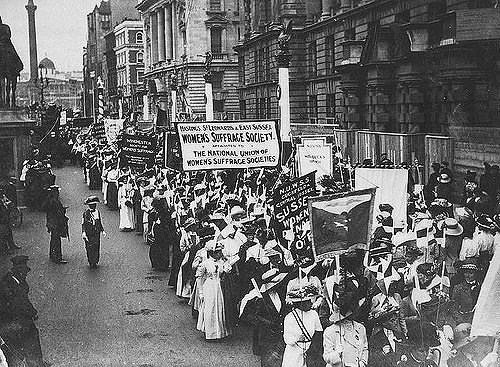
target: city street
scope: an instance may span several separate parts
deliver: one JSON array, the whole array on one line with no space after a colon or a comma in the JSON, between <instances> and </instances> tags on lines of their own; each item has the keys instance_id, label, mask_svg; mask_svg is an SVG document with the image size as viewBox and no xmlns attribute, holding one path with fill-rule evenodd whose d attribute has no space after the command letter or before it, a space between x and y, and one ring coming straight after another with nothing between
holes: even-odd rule
<instances>
[{"instance_id":1,"label":"city street","mask_svg":"<svg viewBox=\"0 0 500 367\"><path fill-rule=\"evenodd\" d=\"M251 328L240 327L231 338L214 342L205 342L203 333L196 331L196 322L191 316L190 307L178 299L173 289L168 286L168 274L151 271L147 248L138 234L120 232L118 228L118 212L109 210L101 204L101 211L107 235L102 241L100 268L89 269L81 236L81 216L84 209L83 200L92 193L85 185L80 167L65 167L54 171L57 176L56 182L61 188L61 200L65 206L69 206L68 213L70 220L70 241L63 239L63 255L69 264L59 266L48 261L49 236L45 228L45 217L43 213L26 211L24 224L13 233L17 243L23 247L17 253L30 255L29 265L33 271L27 276L31 288L30 297L39 312L38 326L40 330L44 359L56 366L144 366L257 366L259 359L251 353ZM1 269L8 269L8 259L4 257L0 259Z\"/></svg>"}]
</instances>

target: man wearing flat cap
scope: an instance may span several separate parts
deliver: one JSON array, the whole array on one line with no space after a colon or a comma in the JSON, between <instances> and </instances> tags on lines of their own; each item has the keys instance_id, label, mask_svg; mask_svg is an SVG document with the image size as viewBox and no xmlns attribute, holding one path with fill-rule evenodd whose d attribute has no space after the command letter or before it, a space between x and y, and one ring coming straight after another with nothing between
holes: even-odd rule
<instances>
[{"instance_id":1,"label":"man wearing flat cap","mask_svg":"<svg viewBox=\"0 0 500 367\"><path fill-rule=\"evenodd\" d=\"M106 236L102 223L101 215L96 205L101 201L95 196L89 196L84 203L89 207L83 212L82 229L82 239L84 240L89 264L91 268L96 268L99 262L100 250L100 235Z\"/></svg>"},{"instance_id":2,"label":"man wearing flat cap","mask_svg":"<svg viewBox=\"0 0 500 367\"><path fill-rule=\"evenodd\" d=\"M50 243L49 257L52 262L59 264L66 264L67 262L62 257L61 242L61 238L68 238L68 219L66 216L66 209L61 202L59 198L59 186L53 184L49 189L49 194L42 208L46 213L46 227L51 236Z\"/></svg>"},{"instance_id":3,"label":"man wearing flat cap","mask_svg":"<svg viewBox=\"0 0 500 367\"><path fill-rule=\"evenodd\" d=\"M28 367L42 367L46 365L42 358L42 352L40 344L39 333L35 321L39 315L29 298L29 287L26 279L27 275L31 269L27 266L28 256L16 256L11 259L13 265L11 270L2 279L0 285L0 333L8 346L12 349L16 350L25 357Z\"/></svg>"}]
</instances>

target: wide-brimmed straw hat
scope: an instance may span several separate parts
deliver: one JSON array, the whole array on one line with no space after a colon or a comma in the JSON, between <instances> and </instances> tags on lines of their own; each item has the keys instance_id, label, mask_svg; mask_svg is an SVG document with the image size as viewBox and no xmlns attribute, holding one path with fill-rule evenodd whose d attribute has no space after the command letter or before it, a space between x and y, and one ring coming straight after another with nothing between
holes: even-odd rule
<instances>
[{"instance_id":1,"label":"wide-brimmed straw hat","mask_svg":"<svg viewBox=\"0 0 500 367\"><path fill-rule=\"evenodd\" d=\"M272 268L264 273L261 278L262 278L263 283L260 288L260 292L263 293L270 290L275 287L279 285L284 280L288 273L284 272L279 272L277 268Z\"/></svg>"},{"instance_id":2,"label":"wide-brimmed straw hat","mask_svg":"<svg viewBox=\"0 0 500 367\"><path fill-rule=\"evenodd\" d=\"M316 286L312 284L308 284L304 286L299 288L291 288L287 294L287 298L290 302L295 303L306 301L314 301L319 295L319 291Z\"/></svg>"},{"instance_id":3,"label":"wide-brimmed straw hat","mask_svg":"<svg viewBox=\"0 0 500 367\"><path fill-rule=\"evenodd\" d=\"M84 202L85 205L88 205L100 203L100 199L97 196L93 195L88 197L87 197Z\"/></svg>"},{"instance_id":4,"label":"wide-brimmed straw hat","mask_svg":"<svg viewBox=\"0 0 500 367\"><path fill-rule=\"evenodd\" d=\"M444 184L452 182L450 176L446 173L441 173L439 177L438 176L437 181Z\"/></svg>"},{"instance_id":5,"label":"wide-brimmed straw hat","mask_svg":"<svg viewBox=\"0 0 500 367\"><path fill-rule=\"evenodd\" d=\"M446 218L446 219L439 223L438 224L438 228L441 230L446 230L446 235L449 236L458 236L462 234L463 232L463 228L462 226L456 219L452 218Z\"/></svg>"}]
</instances>

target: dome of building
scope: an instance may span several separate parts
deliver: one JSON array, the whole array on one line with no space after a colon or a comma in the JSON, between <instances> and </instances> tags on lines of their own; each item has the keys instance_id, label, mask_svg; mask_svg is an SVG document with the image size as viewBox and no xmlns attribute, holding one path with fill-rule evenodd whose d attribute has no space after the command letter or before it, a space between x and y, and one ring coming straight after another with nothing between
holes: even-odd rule
<instances>
[{"instance_id":1,"label":"dome of building","mask_svg":"<svg viewBox=\"0 0 500 367\"><path fill-rule=\"evenodd\" d=\"M42 67L49 70L55 70L55 66L53 62L53 61L46 57L44 59L40 61L39 66L39 68Z\"/></svg>"}]
</instances>

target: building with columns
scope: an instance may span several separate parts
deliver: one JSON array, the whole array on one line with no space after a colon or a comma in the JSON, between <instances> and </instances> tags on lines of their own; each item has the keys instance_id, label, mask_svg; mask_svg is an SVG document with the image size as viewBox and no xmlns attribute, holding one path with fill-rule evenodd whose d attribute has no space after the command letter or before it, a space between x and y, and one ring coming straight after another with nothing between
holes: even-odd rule
<instances>
[{"instance_id":1,"label":"building with columns","mask_svg":"<svg viewBox=\"0 0 500 367\"><path fill-rule=\"evenodd\" d=\"M201 119L205 119L204 64L206 51L211 51L213 55L212 69L213 75L214 107L216 118L226 118L235 119L239 118L238 94L236 89L238 82L238 72L237 57L232 47L237 43L240 33L239 0L141 0L137 6L143 21L145 33L144 51L145 69L145 79L148 86L147 103L153 116L157 107L169 111L171 105L170 96L172 75L176 75L179 112L189 114Z\"/></svg>"},{"instance_id":2,"label":"building with columns","mask_svg":"<svg viewBox=\"0 0 500 367\"><path fill-rule=\"evenodd\" d=\"M367 158L378 159L377 153L387 152L395 163L410 162L415 158L450 162L458 172L458 177L468 169L481 172L483 161L500 162L499 124L500 118L499 55L496 51L500 37L500 10L492 0L310 0L306 2L295 0L273 0L269 2L246 0L241 18L245 23L245 38L236 48L239 57L240 73L239 93L242 116L248 118L277 118L279 113L276 89L278 77L274 56L277 51L277 37L279 33L271 23L292 20L293 30L290 45L292 56L290 70L291 120L297 134L331 131L336 127L347 155L355 162Z\"/></svg>"}]
</instances>

